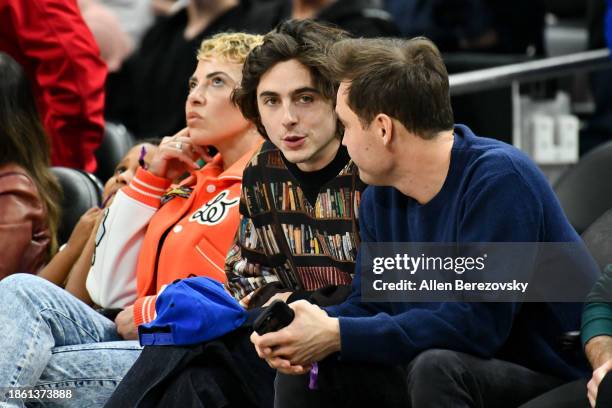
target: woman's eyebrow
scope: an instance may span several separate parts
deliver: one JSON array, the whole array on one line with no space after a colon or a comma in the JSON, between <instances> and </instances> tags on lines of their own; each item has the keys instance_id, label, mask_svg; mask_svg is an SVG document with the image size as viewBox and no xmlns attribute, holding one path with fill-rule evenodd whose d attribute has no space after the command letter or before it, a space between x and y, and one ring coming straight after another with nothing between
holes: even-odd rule
<instances>
[{"instance_id":1,"label":"woman's eyebrow","mask_svg":"<svg viewBox=\"0 0 612 408\"><path fill-rule=\"evenodd\" d=\"M218 75L223 75L231 79L231 77L226 73L222 71L214 71L214 72L207 74L206 77L208 79Z\"/></svg>"}]
</instances>

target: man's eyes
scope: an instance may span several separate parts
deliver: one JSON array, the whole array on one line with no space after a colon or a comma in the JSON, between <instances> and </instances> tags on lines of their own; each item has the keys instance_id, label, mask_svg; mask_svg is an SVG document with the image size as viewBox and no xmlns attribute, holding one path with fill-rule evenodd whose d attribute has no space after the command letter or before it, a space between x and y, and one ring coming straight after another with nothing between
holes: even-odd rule
<instances>
[{"instance_id":1,"label":"man's eyes","mask_svg":"<svg viewBox=\"0 0 612 408\"><path fill-rule=\"evenodd\" d=\"M298 97L298 101L301 103L310 103L314 102L314 97L310 95L301 95Z\"/></svg>"},{"instance_id":2,"label":"man's eyes","mask_svg":"<svg viewBox=\"0 0 612 408\"><path fill-rule=\"evenodd\" d=\"M293 99L294 103L305 104L309 104L315 102L315 97L311 95L299 95ZM263 104L266 105L271 106L279 104L280 102L279 98L273 97L267 97L263 99Z\"/></svg>"}]
</instances>

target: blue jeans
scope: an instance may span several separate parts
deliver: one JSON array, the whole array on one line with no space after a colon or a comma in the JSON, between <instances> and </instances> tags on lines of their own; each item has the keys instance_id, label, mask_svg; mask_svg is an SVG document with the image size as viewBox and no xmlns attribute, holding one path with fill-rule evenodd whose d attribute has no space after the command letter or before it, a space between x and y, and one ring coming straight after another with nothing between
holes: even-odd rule
<instances>
[{"instance_id":1,"label":"blue jeans","mask_svg":"<svg viewBox=\"0 0 612 408\"><path fill-rule=\"evenodd\" d=\"M0 407L24 407L24 402L17 399L8 399L8 390L15 387L32 387L36 390L71 390L73 396L69 399L48 401L28 402L27 406L39 406L90 407L103 406L115 388L140 354L141 348L137 341L125 341L117 334L114 322L99 314L90 307L55 285L39 277L27 274L14 274L0 281L0 391Z\"/></svg>"}]
</instances>

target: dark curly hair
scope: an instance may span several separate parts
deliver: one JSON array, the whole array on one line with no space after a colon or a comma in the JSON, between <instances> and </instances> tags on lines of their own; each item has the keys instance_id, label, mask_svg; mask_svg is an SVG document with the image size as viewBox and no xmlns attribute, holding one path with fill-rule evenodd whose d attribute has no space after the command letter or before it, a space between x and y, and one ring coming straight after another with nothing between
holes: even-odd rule
<instances>
[{"instance_id":1,"label":"dark curly hair","mask_svg":"<svg viewBox=\"0 0 612 408\"><path fill-rule=\"evenodd\" d=\"M243 116L254 123L263 137L268 137L265 129L262 124L257 104L257 90L261 77L277 63L295 59L309 69L315 87L323 97L335 103L338 82L332 79L326 63L327 54L331 46L336 42L349 37L348 33L332 26L306 19L307 20L289 20L280 24L273 30L264 36L263 43L252 50L247 57L243 67L243 73L241 85L233 92L232 99L242 112Z\"/></svg>"}]
</instances>

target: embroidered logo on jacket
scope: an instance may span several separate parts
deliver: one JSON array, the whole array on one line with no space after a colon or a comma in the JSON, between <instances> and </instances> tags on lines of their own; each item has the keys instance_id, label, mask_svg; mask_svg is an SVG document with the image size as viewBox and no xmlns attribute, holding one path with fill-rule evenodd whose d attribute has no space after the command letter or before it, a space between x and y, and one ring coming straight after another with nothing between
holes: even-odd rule
<instances>
[{"instance_id":1,"label":"embroidered logo on jacket","mask_svg":"<svg viewBox=\"0 0 612 408\"><path fill-rule=\"evenodd\" d=\"M240 199L238 198L231 200L226 199L229 194L229 190L225 190L206 203L199 209L193 213L188 222L197 222L202 225L216 225L223 221L229 212L229 208L238 204Z\"/></svg>"}]
</instances>

